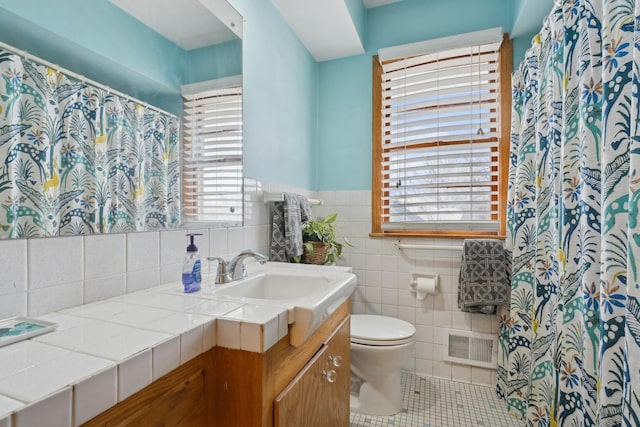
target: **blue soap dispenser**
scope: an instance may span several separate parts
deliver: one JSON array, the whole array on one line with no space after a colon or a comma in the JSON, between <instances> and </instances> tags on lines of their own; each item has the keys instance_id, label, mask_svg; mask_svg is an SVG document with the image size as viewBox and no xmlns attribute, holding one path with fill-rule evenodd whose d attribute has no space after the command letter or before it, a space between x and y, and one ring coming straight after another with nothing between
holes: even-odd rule
<instances>
[{"instance_id":1,"label":"blue soap dispenser","mask_svg":"<svg viewBox=\"0 0 640 427\"><path fill-rule=\"evenodd\" d=\"M183 264L182 277L182 281L185 293L191 293L199 291L201 288L201 262L197 247L194 242L195 236L202 235L199 233L186 234L190 239L190 244L188 245Z\"/></svg>"}]
</instances>

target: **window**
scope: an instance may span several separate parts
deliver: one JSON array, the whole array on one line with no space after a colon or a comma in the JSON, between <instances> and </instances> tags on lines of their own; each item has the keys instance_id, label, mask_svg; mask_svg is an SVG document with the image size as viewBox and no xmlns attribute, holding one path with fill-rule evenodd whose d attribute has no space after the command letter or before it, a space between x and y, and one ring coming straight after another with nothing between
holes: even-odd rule
<instances>
[{"instance_id":1,"label":"window","mask_svg":"<svg viewBox=\"0 0 640 427\"><path fill-rule=\"evenodd\" d=\"M374 57L373 76L373 200L372 235L420 235L458 237L504 235L511 94L510 77L512 60L510 42L499 29L480 32L382 50Z\"/></svg>"},{"instance_id":2,"label":"window","mask_svg":"<svg viewBox=\"0 0 640 427\"><path fill-rule=\"evenodd\" d=\"M243 212L242 123L242 85L236 84L219 88L197 91L191 94L183 88L184 111L183 160L183 217L186 223L196 222L230 226L242 225Z\"/></svg>"}]
</instances>

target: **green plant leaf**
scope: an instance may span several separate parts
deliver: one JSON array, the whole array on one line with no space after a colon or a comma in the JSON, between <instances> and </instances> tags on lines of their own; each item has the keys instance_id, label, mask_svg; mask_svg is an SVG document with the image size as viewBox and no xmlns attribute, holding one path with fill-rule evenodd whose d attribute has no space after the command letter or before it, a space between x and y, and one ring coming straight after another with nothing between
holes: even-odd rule
<instances>
[{"instance_id":1,"label":"green plant leaf","mask_svg":"<svg viewBox=\"0 0 640 427\"><path fill-rule=\"evenodd\" d=\"M324 220L325 223L329 224L334 223L337 218L337 213L333 213L333 214L328 215Z\"/></svg>"},{"instance_id":2,"label":"green plant leaf","mask_svg":"<svg viewBox=\"0 0 640 427\"><path fill-rule=\"evenodd\" d=\"M328 244L328 248L326 257L324 263L333 263L341 256L344 246L354 247L345 237L341 238L344 243L337 240L335 222L337 218L337 213L333 213L321 219L312 219L302 224L302 228L304 244L306 249L309 254L313 253L313 245L309 242L314 241L323 242Z\"/></svg>"}]
</instances>

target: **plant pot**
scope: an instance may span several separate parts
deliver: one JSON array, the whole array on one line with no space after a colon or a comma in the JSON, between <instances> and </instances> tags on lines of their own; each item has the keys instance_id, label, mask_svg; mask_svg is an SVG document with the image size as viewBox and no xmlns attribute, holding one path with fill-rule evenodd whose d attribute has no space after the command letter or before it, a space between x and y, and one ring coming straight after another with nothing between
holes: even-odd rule
<instances>
[{"instance_id":1,"label":"plant pot","mask_svg":"<svg viewBox=\"0 0 640 427\"><path fill-rule=\"evenodd\" d=\"M303 249L302 259L302 263L309 264L314 264L321 265L325 263L327 251L329 247L328 243L312 241L313 242L305 242L311 244L313 248L313 252L309 253L306 246Z\"/></svg>"}]
</instances>

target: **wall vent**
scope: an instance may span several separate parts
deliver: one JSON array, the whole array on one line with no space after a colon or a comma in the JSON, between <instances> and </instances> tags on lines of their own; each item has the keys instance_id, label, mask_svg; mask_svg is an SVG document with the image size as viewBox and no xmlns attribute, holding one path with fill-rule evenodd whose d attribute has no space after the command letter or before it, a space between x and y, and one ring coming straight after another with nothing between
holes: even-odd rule
<instances>
[{"instance_id":1,"label":"wall vent","mask_svg":"<svg viewBox=\"0 0 640 427\"><path fill-rule=\"evenodd\" d=\"M493 335L461 330L445 329L445 356L443 360L456 363L495 369L497 361L497 337Z\"/></svg>"}]
</instances>

